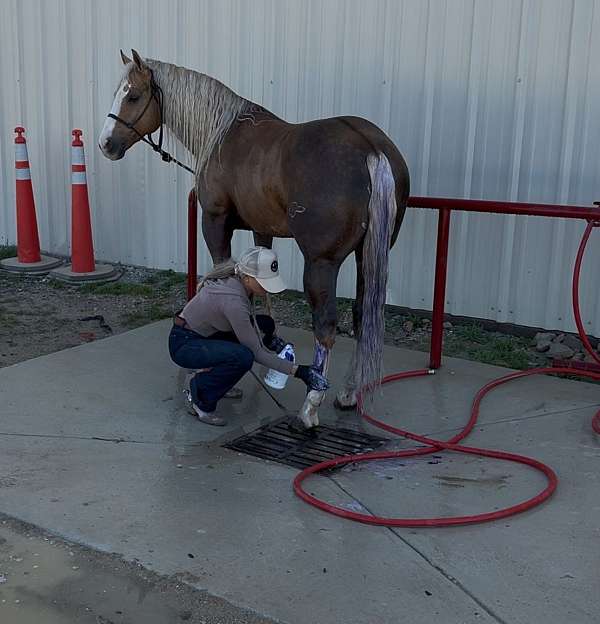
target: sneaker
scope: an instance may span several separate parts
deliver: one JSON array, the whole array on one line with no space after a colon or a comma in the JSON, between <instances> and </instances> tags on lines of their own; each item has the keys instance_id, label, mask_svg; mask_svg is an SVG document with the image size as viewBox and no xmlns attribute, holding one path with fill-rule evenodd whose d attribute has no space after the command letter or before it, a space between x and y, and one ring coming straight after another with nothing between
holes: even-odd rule
<instances>
[{"instance_id":1,"label":"sneaker","mask_svg":"<svg viewBox=\"0 0 600 624\"><path fill-rule=\"evenodd\" d=\"M198 420L206 424L217 426L224 426L228 423L225 419L217 415L216 412L205 412L196 405L191 402L191 407L190 412L197 417Z\"/></svg>"}]
</instances>

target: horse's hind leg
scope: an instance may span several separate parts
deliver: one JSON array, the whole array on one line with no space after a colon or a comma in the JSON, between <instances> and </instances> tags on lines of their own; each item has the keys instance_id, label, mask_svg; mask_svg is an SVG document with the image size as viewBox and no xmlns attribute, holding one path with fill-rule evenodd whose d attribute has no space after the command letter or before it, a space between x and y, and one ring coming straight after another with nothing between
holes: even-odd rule
<instances>
[{"instance_id":1,"label":"horse's hind leg","mask_svg":"<svg viewBox=\"0 0 600 624\"><path fill-rule=\"evenodd\" d=\"M330 261L305 259L304 284L305 292L313 313L313 329L315 337L314 365L326 376L328 371L330 360L330 354L335 341L337 319L336 300L336 283L340 265ZM309 391L299 414L299 418L304 427L310 428L318 425L318 409L322 402L326 392Z\"/></svg>"},{"instance_id":2,"label":"horse's hind leg","mask_svg":"<svg viewBox=\"0 0 600 624\"><path fill-rule=\"evenodd\" d=\"M335 407L342 410L350 410L355 409L357 402L356 373L356 342L355 344L352 357L349 363L346 375L344 381L344 387L338 393L334 402ZM363 260L362 255L362 245L355 250L356 270L356 296L353 306L353 328L355 340L359 341L362 324L364 289Z\"/></svg>"}]
</instances>

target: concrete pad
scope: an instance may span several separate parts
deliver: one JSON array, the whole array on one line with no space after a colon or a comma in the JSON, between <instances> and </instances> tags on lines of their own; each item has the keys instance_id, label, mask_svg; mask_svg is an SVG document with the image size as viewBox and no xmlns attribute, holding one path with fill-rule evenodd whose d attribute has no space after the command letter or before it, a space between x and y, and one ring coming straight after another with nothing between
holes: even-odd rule
<instances>
[{"instance_id":1,"label":"concrete pad","mask_svg":"<svg viewBox=\"0 0 600 624\"><path fill-rule=\"evenodd\" d=\"M59 258L43 255L42 254L39 262L20 262L17 256L0 260L0 270L2 270L13 273L19 273L39 276L47 274L50 270L63 264L63 260Z\"/></svg>"},{"instance_id":2,"label":"concrete pad","mask_svg":"<svg viewBox=\"0 0 600 624\"><path fill-rule=\"evenodd\" d=\"M261 414L276 405L251 376L246 376L240 385L245 392L243 401L224 401L220 409L227 411L231 425L226 429L199 425L186 411L182 391L184 371L172 363L168 355L167 344L170 322L162 322L105 339L82 345L0 370L0 384L4 400L0 422L2 433L28 435L91 438L160 444L182 440L189 443L216 439L228 431L242 431L244 425L252 428L262 420ZM244 419L243 414L256 414Z\"/></svg>"},{"instance_id":3,"label":"concrete pad","mask_svg":"<svg viewBox=\"0 0 600 624\"><path fill-rule=\"evenodd\" d=\"M50 272L50 277L57 279L64 282L73 283L103 282L114 281L120 278L122 272L116 269L114 266L105 264L95 264L95 271L85 272L74 272L71 264L55 269Z\"/></svg>"},{"instance_id":4,"label":"concrete pad","mask_svg":"<svg viewBox=\"0 0 600 624\"><path fill-rule=\"evenodd\" d=\"M162 574L171 574L233 602L289 623L442 622L596 622L598 613L593 588L600 552L594 518L600 506L597 478L600 447L589 429L589 419L600 399L599 386L557 379L533 379L500 389L486 402L481 424L468 443L520 451L533 444L533 455L556 467L562 480L558 494L542 508L504 522L455 529L393 531L344 521L310 508L292 494L291 483L295 470L221 449L221 443L301 405L303 386L294 379L277 396L284 408L277 406L250 375L244 379L245 399L223 406L232 422L225 431L198 423L186 413L178 391L184 373L169 361L166 346L168 321L0 370L0 484L3 488L0 510L101 550L119 553ZM438 464L416 459L403 466L377 465L310 480L308 490L354 510L362 505L386 514L439 514L484 510L519 500L540 488L540 477L510 464L443 454ZM393 423L424 432L450 433L463 423L475 388L507 370L450 360L437 376L388 386L375 405ZM387 370L414 369L426 363L426 354L386 348ZM339 340L330 377L339 383L352 346L350 341ZM333 392L320 414L325 421L361 426L354 415L339 415L332 407ZM312 338L307 333L290 330L302 362L310 361Z\"/></svg>"}]
</instances>

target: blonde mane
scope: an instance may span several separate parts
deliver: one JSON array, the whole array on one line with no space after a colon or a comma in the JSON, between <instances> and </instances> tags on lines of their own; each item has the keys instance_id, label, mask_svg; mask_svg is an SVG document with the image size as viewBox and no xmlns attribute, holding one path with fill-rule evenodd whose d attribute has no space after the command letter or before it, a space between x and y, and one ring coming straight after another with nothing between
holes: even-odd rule
<instances>
[{"instance_id":1,"label":"blonde mane","mask_svg":"<svg viewBox=\"0 0 600 624\"><path fill-rule=\"evenodd\" d=\"M253 103L239 96L219 81L201 73L181 67L151 59L145 59L146 64L152 70L155 82L162 89L164 96L163 122L176 138L186 146L195 158L194 168L197 182L215 149L220 147L227 133L240 114L245 112Z\"/></svg>"}]
</instances>

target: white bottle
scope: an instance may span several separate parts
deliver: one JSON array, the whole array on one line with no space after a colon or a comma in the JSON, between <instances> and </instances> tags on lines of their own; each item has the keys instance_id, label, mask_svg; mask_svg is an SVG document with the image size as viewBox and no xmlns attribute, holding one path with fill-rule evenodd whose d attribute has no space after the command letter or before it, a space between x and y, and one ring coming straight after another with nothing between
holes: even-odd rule
<instances>
[{"instance_id":1,"label":"white bottle","mask_svg":"<svg viewBox=\"0 0 600 624\"><path fill-rule=\"evenodd\" d=\"M283 389L286 385L289 376L273 369L269 369L264 378L265 384L274 389ZM278 355L279 358L287 360L291 362L295 362L295 355L293 345L288 342Z\"/></svg>"}]
</instances>

